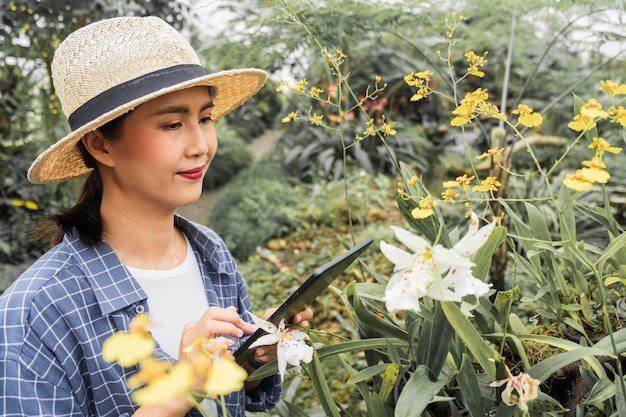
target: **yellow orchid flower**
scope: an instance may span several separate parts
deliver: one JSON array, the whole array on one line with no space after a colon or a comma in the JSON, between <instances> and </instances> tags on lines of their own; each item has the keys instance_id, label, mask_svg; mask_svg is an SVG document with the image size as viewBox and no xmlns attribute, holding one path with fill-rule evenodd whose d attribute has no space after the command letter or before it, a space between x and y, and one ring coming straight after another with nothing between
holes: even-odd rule
<instances>
[{"instance_id":1,"label":"yellow orchid flower","mask_svg":"<svg viewBox=\"0 0 626 417\"><path fill-rule=\"evenodd\" d=\"M243 368L237 364L233 358L226 358L220 357L215 360L204 385L204 388L209 394L214 399L222 395L226 395L240 390L244 385L244 383L248 376L247 372Z\"/></svg>"},{"instance_id":2,"label":"yellow orchid flower","mask_svg":"<svg viewBox=\"0 0 626 417\"><path fill-rule=\"evenodd\" d=\"M152 381L145 387L136 391L132 395L133 401L142 406L148 406L161 404L167 401L186 394L191 390L194 379L194 371L190 363L185 361L180 361L172 367L170 371L164 374Z\"/></svg>"}]
</instances>

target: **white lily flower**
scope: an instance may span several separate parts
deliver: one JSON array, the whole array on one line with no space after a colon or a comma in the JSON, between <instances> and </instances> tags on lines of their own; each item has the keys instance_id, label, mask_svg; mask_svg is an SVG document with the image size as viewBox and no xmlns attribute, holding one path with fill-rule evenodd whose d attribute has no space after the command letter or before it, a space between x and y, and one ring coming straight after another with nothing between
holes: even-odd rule
<instances>
[{"instance_id":1,"label":"white lily flower","mask_svg":"<svg viewBox=\"0 0 626 417\"><path fill-rule=\"evenodd\" d=\"M492 285L486 283L472 275L471 267L462 267L458 268L451 268L444 280L446 286L453 286L455 294L460 297L471 294L479 297L488 293ZM469 229L466 235L454 245L453 250L468 259L472 255L485 244L496 225L496 220L478 229L479 219L472 211Z\"/></svg>"},{"instance_id":2,"label":"white lily flower","mask_svg":"<svg viewBox=\"0 0 626 417\"><path fill-rule=\"evenodd\" d=\"M425 296L444 301L460 301L461 298L444 285L440 276L452 267L472 267L473 263L453 250L447 249L440 245L432 246L424 239L404 229L392 226L397 239L415 253L411 253L382 241L380 245L381 251L395 266L393 275L387 285L384 298L389 311L406 310L419 311L419 299Z\"/></svg>"},{"instance_id":3,"label":"white lily flower","mask_svg":"<svg viewBox=\"0 0 626 417\"><path fill-rule=\"evenodd\" d=\"M382 241L380 245L381 252L395 265L393 274L386 287L384 299L388 310L392 312L399 310L420 311L419 300L425 296L442 301L461 301L463 296L471 294L478 296L486 294L491 286L472 276L471 268L475 265L469 257L479 249L487 240L495 226L495 222L478 229L479 220L473 213L468 233L451 250L439 245L432 245L419 236L402 228L391 226L397 239L414 253L408 252ZM447 272L446 278L441 277Z\"/></svg>"},{"instance_id":4,"label":"white lily flower","mask_svg":"<svg viewBox=\"0 0 626 417\"><path fill-rule=\"evenodd\" d=\"M286 328L284 319L280 322L278 327L272 323L252 315L257 325L269 334L262 336L249 347L250 349L266 345L277 345L277 359L279 372L282 380L288 363L295 367L299 368L301 362L308 363L312 361L313 347L311 346L309 336L304 332L294 329Z\"/></svg>"}]
</instances>

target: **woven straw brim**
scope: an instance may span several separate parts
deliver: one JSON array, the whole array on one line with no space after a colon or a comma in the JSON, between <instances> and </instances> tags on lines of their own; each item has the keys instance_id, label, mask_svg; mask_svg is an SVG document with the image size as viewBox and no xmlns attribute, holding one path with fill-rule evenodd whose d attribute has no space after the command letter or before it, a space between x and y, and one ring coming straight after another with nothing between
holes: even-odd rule
<instances>
[{"instance_id":1,"label":"woven straw brim","mask_svg":"<svg viewBox=\"0 0 626 417\"><path fill-rule=\"evenodd\" d=\"M215 88L215 94L213 98L212 119L217 120L242 104L263 86L267 77L264 71L256 69L238 69L219 72L194 79L167 87L137 99L106 113L72 132L62 139L52 145L35 160L28 171L28 178L30 182L39 184L66 180L79 177L87 174L93 170L86 167L76 143L87 133L93 131L142 104L157 97L176 91L198 86L210 86Z\"/></svg>"}]
</instances>

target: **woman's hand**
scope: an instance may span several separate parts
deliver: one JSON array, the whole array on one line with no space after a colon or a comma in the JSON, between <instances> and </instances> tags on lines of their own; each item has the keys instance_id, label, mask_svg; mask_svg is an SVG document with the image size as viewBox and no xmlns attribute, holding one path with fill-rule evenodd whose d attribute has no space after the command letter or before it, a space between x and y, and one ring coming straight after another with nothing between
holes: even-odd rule
<instances>
[{"instance_id":1,"label":"woman's hand","mask_svg":"<svg viewBox=\"0 0 626 417\"><path fill-rule=\"evenodd\" d=\"M253 356L255 361L262 364L267 363L276 359L277 360L276 345L269 346L262 346L255 349ZM308 321L313 318L313 311L308 306L304 306L301 310L295 313L291 318L290 323L297 324L302 327L308 327ZM267 320L276 310L276 308L271 308L266 311L262 317L262 319Z\"/></svg>"},{"instance_id":2,"label":"woman's hand","mask_svg":"<svg viewBox=\"0 0 626 417\"><path fill-rule=\"evenodd\" d=\"M192 359L193 352L185 352L185 349L190 346L199 338L214 338L222 336L229 336L233 338L240 338L245 334L251 334L256 331L257 326L243 320L239 315L235 307L233 306L227 308L213 307L209 307L203 315L198 321L188 323L185 325L179 346L178 360ZM197 381L192 390L197 393L203 393L201 388L204 381Z\"/></svg>"},{"instance_id":3,"label":"woman's hand","mask_svg":"<svg viewBox=\"0 0 626 417\"><path fill-rule=\"evenodd\" d=\"M256 326L243 320L239 315L235 307L233 306L227 308L213 307L209 307L203 315L198 321L187 323L184 328L179 348L179 359L182 359L185 355L184 349L192 344L198 337L213 338L220 336L230 336L234 338L240 338L245 334L252 334L257 328Z\"/></svg>"}]
</instances>

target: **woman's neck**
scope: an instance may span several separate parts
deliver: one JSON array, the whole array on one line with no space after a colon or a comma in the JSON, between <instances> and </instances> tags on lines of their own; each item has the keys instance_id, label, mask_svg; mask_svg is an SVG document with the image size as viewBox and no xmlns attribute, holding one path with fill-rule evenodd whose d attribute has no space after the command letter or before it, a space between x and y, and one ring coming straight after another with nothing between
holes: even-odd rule
<instances>
[{"instance_id":1,"label":"woman's neck","mask_svg":"<svg viewBox=\"0 0 626 417\"><path fill-rule=\"evenodd\" d=\"M108 205L103 201L101 212L103 223L103 238L113 249L124 264L142 269L170 269L182 263L185 258L187 250L187 243L182 233L174 226L174 209L159 212L155 210L146 212L137 213L132 210L123 210L113 205Z\"/></svg>"}]
</instances>

